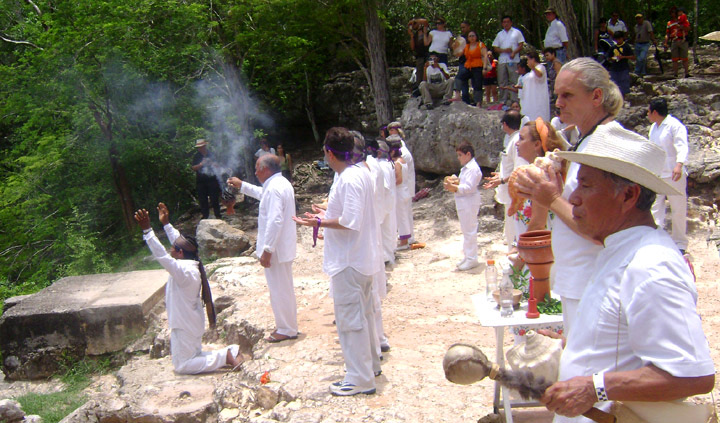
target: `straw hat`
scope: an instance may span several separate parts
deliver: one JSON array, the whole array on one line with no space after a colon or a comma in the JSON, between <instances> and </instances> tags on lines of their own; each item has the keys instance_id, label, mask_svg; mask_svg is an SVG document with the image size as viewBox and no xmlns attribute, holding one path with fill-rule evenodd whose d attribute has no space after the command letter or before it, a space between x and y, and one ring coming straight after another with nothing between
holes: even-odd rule
<instances>
[{"instance_id":1,"label":"straw hat","mask_svg":"<svg viewBox=\"0 0 720 423\"><path fill-rule=\"evenodd\" d=\"M546 9L543 14L546 14L551 13L557 15L557 13L555 9L551 7L550 7Z\"/></svg>"},{"instance_id":2,"label":"straw hat","mask_svg":"<svg viewBox=\"0 0 720 423\"><path fill-rule=\"evenodd\" d=\"M666 157L664 150L647 139L618 125L599 125L588 141L583 152L556 152L559 157L618 175L647 188L658 194L669 195L682 195L682 193L659 177L664 166Z\"/></svg>"},{"instance_id":3,"label":"straw hat","mask_svg":"<svg viewBox=\"0 0 720 423\"><path fill-rule=\"evenodd\" d=\"M720 41L720 31L714 31L698 38L709 41Z\"/></svg>"},{"instance_id":4,"label":"straw hat","mask_svg":"<svg viewBox=\"0 0 720 423\"><path fill-rule=\"evenodd\" d=\"M195 148L198 148L209 145L208 144L208 142L204 139L199 139L196 141Z\"/></svg>"}]
</instances>

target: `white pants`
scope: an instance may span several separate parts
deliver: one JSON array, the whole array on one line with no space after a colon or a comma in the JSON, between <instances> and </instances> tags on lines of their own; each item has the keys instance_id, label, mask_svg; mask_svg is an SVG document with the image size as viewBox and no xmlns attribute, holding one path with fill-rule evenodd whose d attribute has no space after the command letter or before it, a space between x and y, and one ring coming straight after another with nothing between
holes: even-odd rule
<instances>
[{"instance_id":1,"label":"white pants","mask_svg":"<svg viewBox=\"0 0 720 423\"><path fill-rule=\"evenodd\" d=\"M276 254L272 254L270 262L270 267L264 269L266 279L269 291L271 305L275 319L276 331L279 334L289 336L296 336L298 332L297 313L297 308L292 273L292 261L281 263L277 261Z\"/></svg>"},{"instance_id":2,"label":"white pants","mask_svg":"<svg viewBox=\"0 0 720 423\"><path fill-rule=\"evenodd\" d=\"M677 181L672 181L672 178L663 178L663 180L679 190L684 195L675 195L667 196L667 200L670 204L671 212L672 230L671 237L679 249L686 250L688 246L688 239L686 233L687 205L686 186L686 176L683 171L681 178ZM660 227L664 227L666 212L665 200L666 196L658 194L655 202L652 207L652 213L656 224Z\"/></svg>"},{"instance_id":3,"label":"white pants","mask_svg":"<svg viewBox=\"0 0 720 423\"><path fill-rule=\"evenodd\" d=\"M383 256L384 262L389 262L394 265L395 261L395 254L397 243L397 217L395 207L390 212L385 215L381 223L381 236Z\"/></svg>"},{"instance_id":4,"label":"white pants","mask_svg":"<svg viewBox=\"0 0 720 423\"><path fill-rule=\"evenodd\" d=\"M460 199L456 198L456 208L461 229L463 236L463 251L465 259L473 260L477 260L478 256L478 245L477 241L478 223L477 218L481 202L479 194L476 199Z\"/></svg>"},{"instance_id":5,"label":"white pants","mask_svg":"<svg viewBox=\"0 0 720 423\"><path fill-rule=\"evenodd\" d=\"M407 239L412 239L412 224L413 226L412 215L411 198L404 199L397 196L396 205L397 229L400 240Z\"/></svg>"},{"instance_id":6,"label":"white pants","mask_svg":"<svg viewBox=\"0 0 720 423\"><path fill-rule=\"evenodd\" d=\"M360 273L349 267L331 277L333 288L334 311L339 339L347 371L344 381L355 385L365 390L375 388L374 372L380 371L380 363L377 344L378 340L375 331L375 320L373 311L372 286L372 277Z\"/></svg>"},{"instance_id":7,"label":"white pants","mask_svg":"<svg viewBox=\"0 0 720 423\"><path fill-rule=\"evenodd\" d=\"M236 345L232 345L222 349L213 351L202 351L202 334L198 336L193 335L187 331L180 329L171 329L171 356L173 365L176 373L181 374L194 374L211 372L227 365L227 351L230 350L232 355L236 357L240 348Z\"/></svg>"},{"instance_id":8,"label":"white pants","mask_svg":"<svg viewBox=\"0 0 720 423\"><path fill-rule=\"evenodd\" d=\"M563 335L567 337L572 327L577 315L580 299L575 299L567 297L561 296L562 309L563 321Z\"/></svg>"},{"instance_id":9,"label":"white pants","mask_svg":"<svg viewBox=\"0 0 720 423\"><path fill-rule=\"evenodd\" d=\"M509 252L512 247L512 243L516 241L517 233L514 216L507 216L507 212L509 205L504 205L505 214L504 215L504 233L508 249Z\"/></svg>"},{"instance_id":10,"label":"white pants","mask_svg":"<svg viewBox=\"0 0 720 423\"><path fill-rule=\"evenodd\" d=\"M389 345L388 340L384 332L381 305L382 307L382 301L387 295L387 278L384 269L374 274L372 278L373 280L372 298L373 296L373 308L375 320L375 330L378 341L377 346L377 354L381 355L380 347Z\"/></svg>"}]
</instances>

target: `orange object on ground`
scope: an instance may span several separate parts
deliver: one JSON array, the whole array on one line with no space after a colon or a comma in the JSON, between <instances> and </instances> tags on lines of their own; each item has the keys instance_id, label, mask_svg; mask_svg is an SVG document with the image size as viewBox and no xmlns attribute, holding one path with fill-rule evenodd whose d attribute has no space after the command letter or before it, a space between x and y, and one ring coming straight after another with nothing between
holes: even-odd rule
<instances>
[{"instance_id":1,"label":"orange object on ground","mask_svg":"<svg viewBox=\"0 0 720 423\"><path fill-rule=\"evenodd\" d=\"M269 383L270 381L270 375L269 371L265 371L261 377L260 376L260 381L262 385Z\"/></svg>"},{"instance_id":2,"label":"orange object on ground","mask_svg":"<svg viewBox=\"0 0 720 423\"><path fill-rule=\"evenodd\" d=\"M426 244L424 243L414 243L410 245L410 248L411 250L425 248Z\"/></svg>"}]
</instances>

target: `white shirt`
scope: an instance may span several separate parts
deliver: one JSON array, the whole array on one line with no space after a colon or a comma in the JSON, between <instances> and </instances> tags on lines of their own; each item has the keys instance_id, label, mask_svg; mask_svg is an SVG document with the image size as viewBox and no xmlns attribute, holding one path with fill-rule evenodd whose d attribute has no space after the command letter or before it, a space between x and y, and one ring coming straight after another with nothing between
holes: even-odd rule
<instances>
[{"instance_id":1,"label":"white shirt","mask_svg":"<svg viewBox=\"0 0 720 423\"><path fill-rule=\"evenodd\" d=\"M274 148L271 148L267 151L261 148L257 150L254 155L257 158L261 157L267 154L271 154L275 156L276 152Z\"/></svg>"},{"instance_id":2,"label":"white shirt","mask_svg":"<svg viewBox=\"0 0 720 423\"><path fill-rule=\"evenodd\" d=\"M432 83L432 76L438 74L442 77L442 81L446 80L445 74L449 74L449 71L447 67L444 63L439 63L437 68L431 65L426 68L426 79L428 83Z\"/></svg>"},{"instance_id":3,"label":"white shirt","mask_svg":"<svg viewBox=\"0 0 720 423\"><path fill-rule=\"evenodd\" d=\"M626 25L622 20L618 19L618 21L614 24L612 24L611 20L607 20L607 26L608 30L612 31L613 33L619 31L623 31L626 35L625 39L628 39L628 33L627 35L628 30Z\"/></svg>"},{"instance_id":4,"label":"white shirt","mask_svg":"<svg viewBox=\"0 0 720 423\"><path fill-rule=\"evenodd\" d=\"M544 45L545 47L562 48L564 42L568 42L568 38L566 28L564 24L560 21L558 19L554 19L550 24L545 36Z\"/></svg>"},{"instance_id":5,"label":"white shirt","mask_svg":"<svg viewBox=\"0 0 720 423\"><path fill-rule=\"evenodd\" d=\"M457 192L455 194L456 201L466 199L464 198L476 200L480 198L479 184L482 180L482 171L473 157L471 160L462 167L459 176L459 184Z\"/></svg>"},{"instance_id":6,"label":"white shirt","mask_svg":"<svg viewBox=\"0 0 720 423\"><path fill-rule=\"evenodd\" d=\"M339 224L348 229L324 228L325 241L323 271L330 276L335 275L346 268L351 267L363 275L370 276L376 272L377 237L376 220L372 206L373 196L373 184L370 177L370 172L357 165L352 165L343 170L331 188L329 196L327 210L325 215L326 219L339 219Z\"/></svg>"},{"instance_id":7,"label":"white shirt","mask_svg":"<svg viewBox=\"0 0 720 423\"><path fill-rule=\"evenodd\" d=\"M380 159L378 162L383 175L383 180L386 191L386 195L384 198L381 215L377 216L380 221L384 220L385 216L391 213L395 214L396 194L396 177L393 163L387 159Z\"/></svg>"},{"instance_id":8,"label":"white shirt","mask_svg":"<svg viewBox=\"0 0 720 423\"><path fill-rule=\"evenodd\" d=\"M600 371L621 371L634 370L651 364L677 377L699 377L715 373L707 341L696 309L697 293L692 274L673 241L664 230L643 226L637 226L609 235L605 241L605 247L599 254L592 272L582 272L590 280L579 304L573 331L569 334L560 364L559 380L566 380L576 376L588 376ZM568 419L557 416L555 422L592 422L582 417Z\"/></svg>"},{"instance_id":9,"label":"white shirt","mask_svg":"<svg viewBox=\"0 0 720 423\"><path fill-rule=\"evenodd\" d=\"M411 197L415 195L415 186L416 180L414 162L413 156L403 140L401 140L401 150L400 150L402 159L406 162L408 170L407 169L408 176L407 180L403 175L403 180L402 184L406 185L407 191Z\"/></svg>"},{"instance_id":10,"label":"white shirt","mask_svg":"<svg viewBox=\"0 0 720 423\"><path fill-rule=\"evenodd\" d=\"M519 44L526 42L521 31L513 27L512 27L507 31L503 29L499 32L492 43L492 47L502 49L510 48L514 51L517 50ZM518 63L520 60L520 53L515 54L513 58L510 57L510 53L504 52L498 56L498 63Z\"/></svg>"},{"instance_id":11,"label":"white shirt","mask_svg":"<svg viewBox=\"0 0 720 423\"><path fill-rule=\"evenodd\" d=\"M165 298L169 329L182 329L194 336L201 336L205 329L205 310L200 296L201 288L201 279L197 260L176 260L166 250L157 238L154 232L150 232L142 236L156 260L167 270L170 275L165 287ZM180 234L170 223L164 226L169 243L173 244Z\"/></svg>"},{"instance_id":12,"label":"white shirt","mask_svg":"<svg viewBox=\"0 0 720 423\"><path fill-rule=\"evenodd\" d=\"M521 113L533 121L539 116L548 121L550 117L549 94L547 80L547 73L544 65L538 63L535 68L541 72L540 78L532 70L523 76L523 88L519 93L519 97L521 108Z\"/></svg>"},{"instance_id":13,"label":"white shirt","mask_svg":"<svg viewBox=\"0 0 720 423\"><path fill-rule=\"evenodd\" d=\"M378 225L381 223L379 218L383 212L383 206L385 203L385 198L388 194L388 190L385 185L383 172L377 159L372 156L368 155L365 162L366 163L371 175L371 179L373 183L373 190L374 194L373 199L373 205L375 209L375 214Z\"/></svg>"},{"instance_id":14,"label":"white shirt","mask_svg":"<svg viewBox=\"0 0 720 423\"><path fill-rule=\"evenodd\" d=\"M655 123L652 124L649 131L649 139L653 142L661 147L666 153L666 162L660 177L667 178L671 177L673 169L677 163L684 163L687 159L689 149L687 135L687 129L678 119L668 114L659 126Z\"/></svg>"},{"instance_id":15,"label":"white shirt","mask_svg":"<svg viewBox=\"0 0 720 423\"><path fill-rule=\"evenodd\" d=\"M269 177L261 187L243 181L241 188L242 193L260 200L259 208L257 241L255 254L259 257L266 251L274 254L280 263L288 262L294 260L296 256L296 248L297 240L296 225L292 218L296 213L295 206L294 190L290 182L278 172Z\"/></svg>"},{"instance_id":16,"label":"white shirt","mask_svg":"<svg viewBox=\"0 0 720 423\"><path fill-rule=\"evenodd\" d=\"M499 171L501 178L505 179L509 178L513 171L520 166L529 164L528 162L517 154L517 149L516 144L519 138L519 131L516 131L507 137L508 141L504 151L501 154L501 159ZM499 185L496 189L496 200L501 204L508 205L512 202L508 192L507 183Z\"/></svg>"},{"instance_id":17,"label":"white shirt","mask_svg":"<svg viewBox=\"0 0 720 423\"><path fill-rule=\"evenodd\" d=\"M601 251L602 246L595 244L572 230L560 219L555 219L552 228L552 244L554 256L554 262L551 272L552 291L561 296L573 299L580 299L588 282L588 269L591 269L597 255ZM577 175L580 165L575 162L570 162L567 173L562 197L567 200L578 185ZM592 136L591 135L580 144L576 152L583 152ZM613 121L606 125L621 125Z\"/></svg>"},{"instance_id":18,"label":"white shirt","mask_svg":"<svg viewBox=\"0 0 720 423\"><path fill-rule=\"evenodd\" d=\"M429 49L430 52L434 52L442 54L447 54L450 41L452 37L451 31L447 31L431 30L429 34L432 36L432 40Z\"/></svg>"}]
</instances>

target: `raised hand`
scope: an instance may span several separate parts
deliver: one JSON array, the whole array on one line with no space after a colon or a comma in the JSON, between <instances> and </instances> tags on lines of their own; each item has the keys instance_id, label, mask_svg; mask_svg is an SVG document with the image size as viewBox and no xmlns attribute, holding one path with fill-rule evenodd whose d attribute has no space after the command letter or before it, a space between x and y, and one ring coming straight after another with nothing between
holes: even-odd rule
<instances>
[{"instance_id":1,"label":"raised hand","mask_svg":"<svg viewBox=\"0 0 720 423\"><path fill-rule=\"evenodd\" d=\"M134 218L143 231L151 228L150 221L150 217L148 211L145 209L139 209L134 213Z\"/></svg>"},{"instance_id":2,"label":"raised hand","mask_svg":"<svg viewBox=\"0 0 720 423\"><path fill-rule=\"evenodd\" d=\"M169 222L169 211L167 207L164 203L160 202L157 207L158 215L158 217L163 226L168 224Z\"/></svg>"}]
</instances>

